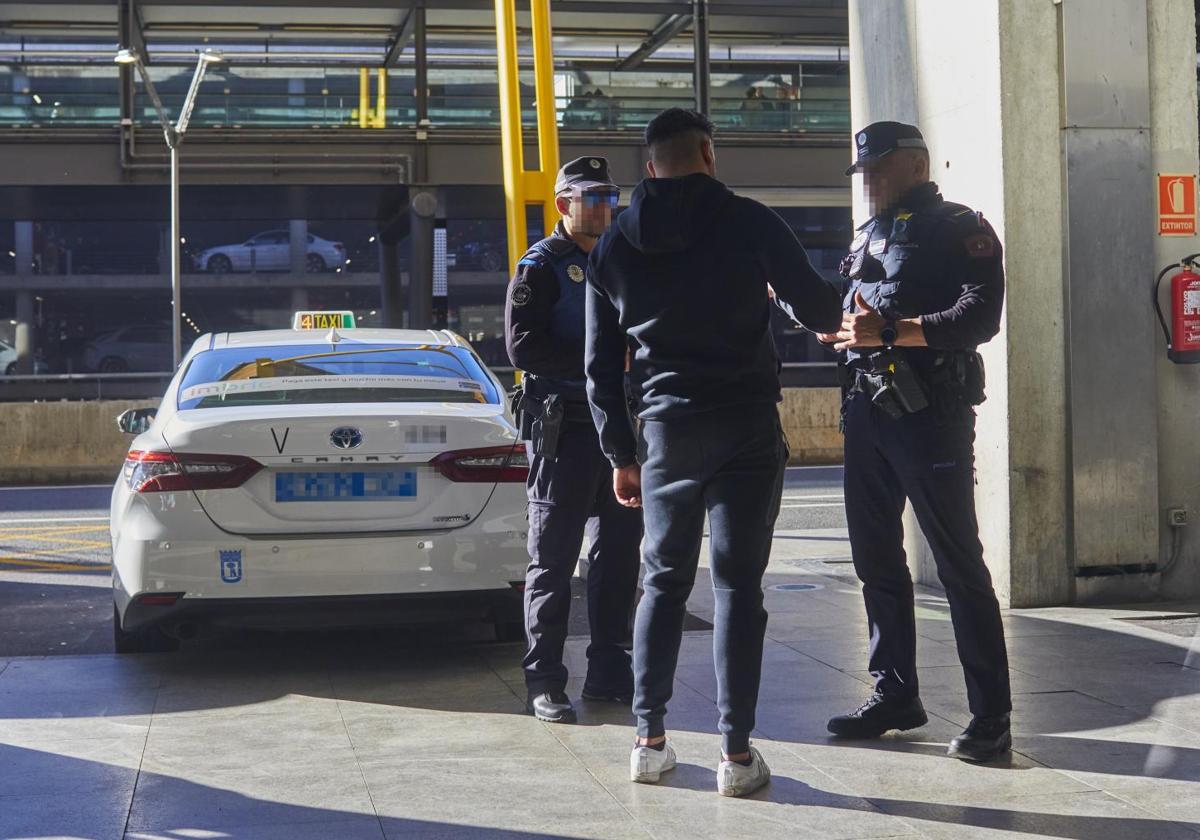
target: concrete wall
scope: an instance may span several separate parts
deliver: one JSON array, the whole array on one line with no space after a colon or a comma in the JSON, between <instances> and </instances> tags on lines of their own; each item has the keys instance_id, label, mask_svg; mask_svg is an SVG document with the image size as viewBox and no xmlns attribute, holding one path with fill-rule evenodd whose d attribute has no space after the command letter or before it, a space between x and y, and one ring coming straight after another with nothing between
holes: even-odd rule
<instances>
[{"instance_id":1,"label":"concrete wall","mask_svg":"<svg viewBox=\"0 0 1200 840\"><path fill-rule=\"evenodd\" d=\"M0 403L0 427L7 431L0 441L0 485L26 485L88 483L107 483L115 480L131 439L117 430L114 419L125 410L155 404L144 401L94 401L78 402ZM842 453L841 438L838 428L840 393L836 388L786 389L780 409L781 419L792 450L792 464L819 464L840 463Z\"/></svg>"},{"instance_id":2,"label":"concrete wall","mask_svg":"<svg viewBox=\"0 0 1200 840\"><path fill-rule=\"evenodd\" d=\"M1058 3L999 0L850 0L851 103L855 127L883 118L920 124L931 147L933 176L947 197L984 211L1004 241L1008 289L1002 333L983 349L989 368L989 400L979 410L977 457L979 484L976 494L986 557L1002 601L1014 606L1048 605L1098 598L1108 601L1194 597L1200 589L1200 542L1195 524L1185 535L1181 559L1167 575L1076 579L1070 528L1072 499L1067 394L1068 368L1064 299L1069 282L1064 265L1065 247L1059 13ZM1194 172L1197 165L1195 9L1192 0L1155 0L1147 4L1154 169L1165 172ZM1162 507L1187 507L1195 521L1200 505L1200 449L1194 439L1200 419L1200 370L1170 364L1160 352L1157 365L1158 411L1159 488ZM911 519L906 525L910 562L919 581L937 583L927 549ZM1160 265L1200 250L1196 240L1159 239L1155 264L1143 266L1147 288ZM1164 562L1173 537L1165 525L1160 530ZM1103 358L1105 347L1096 347L1089 362ZM856 221L864 218L856 196Z\"/></svg>"},{"instance_id":3,"label":"concrete wall","mask_svg":"<svg viewBox=\"0 0 1200 840\"><path fill-rule=\"evenodd\" d=\"M0 484L19 485L86 483L107 483L115 480L132 438L119 432L114 419L127 409L155 404L144 401L95 401L84 402L0 403L0 427L6 430L0 440Z\"/></svg>"},{"instance_id":4,"label":"concrete wall","mask_svg":"<svg viewBox=\"0 0 1200 840\"><path fill-rule=\"evenodd\" d=\"M1158 405L1159 497L1162 508L1187 507L1192 524L1183 532L1182 551L1174 567L1154 583L1154 593L1169 600L1200 597L1200 441L1196 438L1200 425L1200 366L1175 365L1166 358L1164 340L1158 335L1157 371ZM1149 3L1148 32L1150 56L1152 168L1156 172L1170 173L1195 172L1200 154L1197 126L1196 42L1195 9L1191 0L1155 0ZM1186 255L1200 252L1200 237L1160 237L1157 241L1154 272ZM1168 560L1173 535L1165 527L1160 531L1163 563Z\"/></svg>"}]
</instances>

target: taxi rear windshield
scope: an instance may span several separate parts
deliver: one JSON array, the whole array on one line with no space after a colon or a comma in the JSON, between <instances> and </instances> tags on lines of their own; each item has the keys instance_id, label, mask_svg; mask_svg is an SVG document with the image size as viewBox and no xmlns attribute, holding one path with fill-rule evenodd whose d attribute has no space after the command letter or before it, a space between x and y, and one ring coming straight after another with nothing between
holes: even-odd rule
<instances>
[{"instance_id":1,"label":"taxi rear windshield","mask_svg":"<svg viewBox=\"0 0 1200 840\"><path fill-rule=\"evenodd\" d=\"M179 390L178 405L180 410L283 404L317 404L359 402L387 403L438 402L499 404L501 396L476 357L467 348L424 345L404 345L356 344L347 340L336 345L324 344L225 348L199 353L189 364Z\"/></svg>"}]
</instances>

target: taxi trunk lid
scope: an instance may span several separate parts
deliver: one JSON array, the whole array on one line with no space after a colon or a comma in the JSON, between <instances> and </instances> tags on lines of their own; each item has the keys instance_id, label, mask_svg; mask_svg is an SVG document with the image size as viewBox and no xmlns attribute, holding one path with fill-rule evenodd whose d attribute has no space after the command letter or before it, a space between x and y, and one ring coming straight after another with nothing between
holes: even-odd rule
<instances>
[{"instance_id":1,"label":"taxi trunk lid","mask_svg":"<svg viewBox=\"0 0 1200 840\"><path fill-rule=\"evenodd\" d=\"M202 454L248 459L263 465L239 486L193 490L199 504L216 525L231 533L247 535L302 535L451 529L467 525L482 513L498 481L523 481L524 454L503 406L488 404L411 404L288 405L285 412L267 407L212 408L176 413L162 431L170 450L184 462Z\"/></svg>"}]
</instances>

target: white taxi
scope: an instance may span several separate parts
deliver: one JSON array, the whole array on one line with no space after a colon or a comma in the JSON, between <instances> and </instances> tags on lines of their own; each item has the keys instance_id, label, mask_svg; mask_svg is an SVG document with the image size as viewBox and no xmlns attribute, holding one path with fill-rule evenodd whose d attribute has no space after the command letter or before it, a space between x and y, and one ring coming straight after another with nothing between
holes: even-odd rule
<instances>
[{"instance_id":1,"label":"white taxi","mask_svg":"<svg viewBox=\"0 0 1200 840\"><path fill-rule=\"evenodd\" d=\"M449 331L354 329L352 313L298 312L293 329L204 335L190 349L157 409L132 410L117 418L120 429L135 435L111 499L115 643L122 653L167 648L216 626L308 627L418 622L449 617L490 620L505 638L519 632L520 602L526 564L526 457L502 386L465 341Z\"/></svg>"}]
</instances>

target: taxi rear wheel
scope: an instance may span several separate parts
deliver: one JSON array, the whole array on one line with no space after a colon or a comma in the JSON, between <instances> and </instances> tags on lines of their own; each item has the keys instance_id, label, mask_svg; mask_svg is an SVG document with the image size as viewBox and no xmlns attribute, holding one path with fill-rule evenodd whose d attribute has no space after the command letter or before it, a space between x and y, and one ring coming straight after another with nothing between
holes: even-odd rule
<instances>
[{"instance_id":1,"label":"taxi rear wheel","mask_svg":"<svg viewBox=\"0 0 1200 840\"><path fill-rule=\"evenodd\" d=\"M121 654L130 653L165 652L177 650L179 646L179 642L164 632L160 627L152 626L136 631L130 632L123 630L120 625L120 616L114 603L113 614L113 625L114 645L116 652Z\"/></svg>"}]
</instances>

